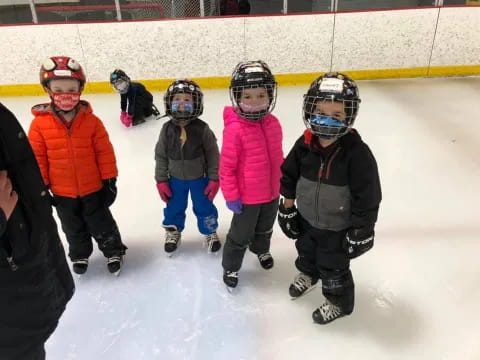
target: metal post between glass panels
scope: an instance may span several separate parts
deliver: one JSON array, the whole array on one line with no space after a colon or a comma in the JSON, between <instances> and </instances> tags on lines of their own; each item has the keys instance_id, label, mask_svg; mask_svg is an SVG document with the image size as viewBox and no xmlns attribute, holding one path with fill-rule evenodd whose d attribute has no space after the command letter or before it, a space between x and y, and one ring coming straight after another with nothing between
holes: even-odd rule
<instances>
[{"instance_id":1,"label":"metal post between glass panels","mask_svg":"<svg viewBox=\"0 0 480 360\"><path fill-rule=\"evenodd\" d=\"M32 19L33 23L38 24L38 19L35 7L34 0L29 0L29 3L32 15Z\"/></svg>"},{"instance_id":2,"label":"metal post between glass panels","mask_svg":"<svg viewBox=\"0 0 480 360\"><path fill-rule=\"evenodd\" d=\"M200 0L200 17L205 17L205 7L204 0Z\"/></svg>"},{"instance_id":3,"label":"metal post between glass panels","mask_svg":"<svg viewBox=\"0 0 480 360\"><path fill-rule=\"evenodd\" d=\"M282 12L283 14L287 14L288 12L288 0L284 0L283 3L283 7Z\"/></svg>"},{"instance_id":4,"label":"metal post between glass panels","mask_svg":"<svg viewBox=\"0 0 480 360\"><path fill-rule=\"evenodd\" d=\"M121 21L122 20L121 11L119 0L115 0L116 13L117 21Z\"/></svg>"}]
</instances>

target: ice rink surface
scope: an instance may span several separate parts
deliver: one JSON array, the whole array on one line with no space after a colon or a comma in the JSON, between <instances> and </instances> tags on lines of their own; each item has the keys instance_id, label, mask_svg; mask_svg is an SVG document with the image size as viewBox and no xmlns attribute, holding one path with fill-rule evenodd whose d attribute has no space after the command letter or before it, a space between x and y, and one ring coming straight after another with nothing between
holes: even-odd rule
<instances>
[{"instance_id":1,"label":"ice rink surface","mask_svg":"<svg viewBox=\"0 0 480 360\"><path fill-rule=\"evenodd\" d=\"M148 360L152 359L259 360L295 359L367 360L480 360L480 214L480 78L451 78L447 79L408 79L358 82L362 102L355 126L378 160L383 193L374 248L367 254L353 261L351 266L356 286L355 313L325 326L313 324L311 314L323 301L320 287L295 301L289 300L288 287L297 272L294 266L296 254L294 242L286 238L275 224L271 250L276 266L268 271L261 269L255 256L247 253L239 277L239 286L235 294L228 293L222 281L221 255L207 254L193 214L189 209L181 247L175 257L167 258L163 250L163 205L157 193L154 180L154 148L163 120L148 122L136 128L125 129L119 121L119 95L88 94L82 97L92 104L95 113L104 121L115 149L120 173L118 198L112 208L128 250L124 267L118 278L108 273L105 258L95 249L87 274L76 280L76 293L46 347L48 360ZM274 114L280 119L284 133L284 150L286 154L304 129L301 115L302 97L308 86L280 88ZM223 125L222 110L229 103L228 90L205 90L205 111L201 118L209 123L221 146ZM30 106L49 100L45 97L0 98L19 118L26 131L31 120ZM231 219L220 191L215 201L219 211L219 234L223 242ZM163 93L154 92L155 102L163 113Z\"/></svg>"}]
</instances>

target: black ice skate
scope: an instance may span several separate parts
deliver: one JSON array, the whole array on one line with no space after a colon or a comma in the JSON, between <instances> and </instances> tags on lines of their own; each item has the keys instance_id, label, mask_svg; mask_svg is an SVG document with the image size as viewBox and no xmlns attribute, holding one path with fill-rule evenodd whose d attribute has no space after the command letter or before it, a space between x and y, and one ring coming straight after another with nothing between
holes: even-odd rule
<instances>
[{"instance_id":1,"label":"black ice skate","mask_svg":"<svg viewBox=\"0 0 480 360\"><path fill-rule=\"evenodd\" d=\"M121 267L123 263L123 257L120 255L115 255L110 257L109 257L107 261L107 265L109 272L117 276L120 273Z\"/></svg>"},{"instance_id":2,"label":"black ice skate","mask_svg":"<svg viewBox=\"0 0 480 360\"><path fill-rule=\"evenodd\" d=\"M338 318L348 315L350 313L345 313L340 307L333 304L328 300L323 304L312 313L312 317L315 323L322 324L326 324L331 322Z\"/></svg>"},{"instance_id":3,"label":"black ice skate","mask_svg":"<svg viewBox=\"0 0 480 360\"><path fill-rule=\"evenodd\" d=\"M216 232L213 233L205 236L205 244L209 253L214 253L221 249L221 243Z\"/></svg>"},{"instance_id":4,"label":"black ice skate","mask_svg":"<svg viewBox=\"0 0 480 360\"><path fill-rule=\"evenodd\" d=\"M300 272L295 278L293 283L289 286L289 293L292 298L295 299L305 294L313 289L318 281L318 279L315 279L308 275Z\"/></svg>"},{"instance_id":5,"label":"black ice skate","mask_svg":"<svg viewBox=\"0 0 480 360\"><path fill-rule=\"evenodd\" d=\"M274 260L272 256L269 252L265 252L267 253L257 255L259 262L263 269L271 269L274 265Z\"/></svg>"},{"instance_id":6,"label":"black ice skate","mask_svg":"<svg viewBox=\"0 0 480 360\"><path fill-rule=\"evenodd\" d=\"M88 258L83 258L85 259L77 259L72 261L73 266L73 271L77 274L81 275L85 273L87 271L89 262Z\"/></svg>"},{"instance_id":7,"label":"black ice skate","mask_svg":"<svg viewBox=\"0 0 480 360\"><path fill-rule=\"evenodd\" d=\"M177 249L181 242L181 233L174 228L173 227L170 227L166 228L165 240L165 244L164 249L168 256L171 256Z\"/></svg>"},{"instance_id":8,"label":"black ice skate","mask_svg":"<svg viewBox=\"0 0 480 360\"><path fill-rule=\"evenodd\" d=\"M160 113L156 106L153 103L152 106L152 115L153 115L155 119L159 119L160 117Z\"/></svg>"},{"instance_id":9,"label":"black ice skate","mask_svg":"<svg viewBox=\"0 0 480 360\"><path fill-rule=\"evenodd\" d=\"M230 291L237 286L238 282L238 272L230 271L224 271L223 278L224 283L227 285L227 289Z\"/></svg>"}]
</instances>

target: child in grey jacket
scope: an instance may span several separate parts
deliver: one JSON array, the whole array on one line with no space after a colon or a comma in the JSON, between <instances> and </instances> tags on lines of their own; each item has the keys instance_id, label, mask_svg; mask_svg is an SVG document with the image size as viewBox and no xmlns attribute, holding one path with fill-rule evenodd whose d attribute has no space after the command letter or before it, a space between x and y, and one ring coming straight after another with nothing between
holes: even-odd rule
<instances>
[{"instance_id":1,"label":"child in grey jacket","mask_svg":"<svg viewBox=\"0 0 480 360\"><path fill-rule=\"evenodd\" d=\"M161 198L165 203L163 226L166 230L165 243L165 252L171 256L177 249L181 241L181 233L184 229L186 216L185 212L188 204L188 194L191 193L194 214L197 218L198 230L205 236L208 252L216 252L222 247L216 232L218 225L218 213L213 200L219 189L218 173L219 153L216 137L207 124L199 118L203 111L203 95L198 85L193 81L184 79L173 82L168 88L164 97L165 111L170 120L162 127L155 151L156 168L155 173L157 188Z\"/></svg>"}]
</instances>

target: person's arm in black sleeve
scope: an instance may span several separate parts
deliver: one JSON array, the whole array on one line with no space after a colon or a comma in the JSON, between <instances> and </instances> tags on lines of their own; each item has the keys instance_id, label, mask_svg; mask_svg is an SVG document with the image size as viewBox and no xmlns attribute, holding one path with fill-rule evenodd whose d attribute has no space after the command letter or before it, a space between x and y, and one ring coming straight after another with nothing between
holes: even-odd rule
<instances>
[{"instance_id":1,"label":"person's arm in black sleeve","mask_svg":"<svg viewBox=\"0 0 480 360\"><path fill-rule=\"evenodd\" d=\"M369 226L373 227L377 219L379 207L382 197L379 175L376 161L372 153L366 144L362 144L362 146L356 148L352 156L350 167L350 188L352 199L351 203L352 219L352 224L353 228L360 228Z\"/></svg>"},{"instance_id":2,"label":"person's arm in black sleeve","mask_svg":"<svg viewBox=\"0 0 480 360\"><path fill-rule=\"evenodd\" d=\"M130 88L127 94L128 98L128 114L132 116L136 115L135 114L135 108L136 104L135 103L137 95L138 89L136 85L137 84L131 83Z\"/></svg>"},{"instance_id":3,"label":"person's arm in black sleeve","mask_svg":"<svg viewBox=\"0 0 480 360\"><path fill-rule=\"evenodd\" d=\"M296 187L298 180L300 176L300 160L299 156L300 144L304 141L302 136L294 145L281 166L282 174L280 192L286 199L295 199L296 195Z\"/></svg>"},{"instance_id":4,"label":"person's arm in black sleeve","mask_svg":"<svg viewBox=\"0 0 480 360\"><path fill-rule=\"evenodd\" d=\"M122 112L126 112L127 108L127 94L122 94L120 95L121 97L121 110Z\"/></svg>"},{"instance_id":5,"label":"person's arm in black sleeve","mask_svg":"<svg viewBox=\"0 0 480 360\"><path fill-rule=\"evenodd\" d=\"M11 215L17 203L18 199L18 195L13 189L12 184L9 178L6 170L0 170L0 237L5 231L7 226L7 222Z\"/></svg>"},{"instance_id":6,"label":"person's arm in black sleeve","mask_svg":"<svg viewBox=\"0 0 480 360\"><path fill-rule=\"evenodd\" d=\"M285 198L280 201L278 216L278 222L284 234L291 239L298 239L301 235L301 229L299 221L299 215L295 205L296 191L296 187L300 174L300 163L299 148L302 141L303 143L303 135L295 144L284 161L281 168L282 170L281 187L280 192Z\"/></svg>"}]
</instances>

